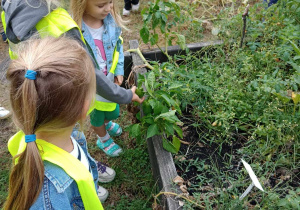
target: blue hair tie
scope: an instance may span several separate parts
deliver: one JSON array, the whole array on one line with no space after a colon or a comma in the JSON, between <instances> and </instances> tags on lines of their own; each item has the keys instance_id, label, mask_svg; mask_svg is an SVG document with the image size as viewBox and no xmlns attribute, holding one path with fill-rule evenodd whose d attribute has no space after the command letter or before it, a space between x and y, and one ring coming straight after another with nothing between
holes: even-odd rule
<instances>
[{"instance_id":1,"label":"blue hair tie","mask_svg":"<svg viewBox=\"0 0 300 210\"><path fill-rule=\"evenodd\" d=\"M29 69L26 71L25 78L27 78L31 80L35 80L36 78L37 72L33 70L29 70Z\"/></svg>"},{"instance_id":2,"label":"blue hair tie","mask_svg":"<svg viewBox=\"0 0 300 210\"><path fill-rule=\"evenodd\" d=\"M36 135L34 134L30 135L25 135L25 142L27 143L34 142L36 139Z\"/></svg>"}]
</instances>

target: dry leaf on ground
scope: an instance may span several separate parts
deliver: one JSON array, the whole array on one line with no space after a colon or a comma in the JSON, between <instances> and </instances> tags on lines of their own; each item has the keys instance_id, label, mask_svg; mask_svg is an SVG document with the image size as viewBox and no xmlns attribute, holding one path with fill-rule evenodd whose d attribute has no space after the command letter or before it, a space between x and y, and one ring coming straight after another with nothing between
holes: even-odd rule
<instances>
[{"instance_id":1,"label":"dry leaf on ground","mask_svg":"<svg viewBox=\"0 0 300 210\"><path fill-rule=\"evenodd\" d=\"M175 156L175 160L177 160L181 162L187 159L182 155L179 156Z\"/></svg>"},{"instance_id":2,"label":"dry leaf on ground","mask_svg":"<svg viewBox=\"0 0 300 210\"><path fill-rule=\"evenodd\" d=\"M181 185L180 188L183 193L187 193L188 191L187 190L187 186L185 185Z\"/></svg>"},{"instance_id":3,"label":"dry leaf on ground","mask_svg":"<svg viewBox=\"0 0 300 210\"><path fill-rule=\"evenodd\" d=\"M179 206L184 206L184 202L183 201L179 201Z\"/></svg>"},{"instance_id":4,"label":"dry leaf on ground","mask_svg":"<svg viewBox=\"0 0 300 210\"><path fill-rule=\"evenodd\" d=\"M202 148L202 147L206 147L205 146L203 143L199 142L197 142L197 145Z\"/></svg>"},{"instance_id":5,"label":"dry leaf on ground","mask_svg":"<svg viewBox=\"0 0 300 210\"><path fill-rule=\"evenodd\" d=\"M181 140L179 141L183 144L189 145L191 143Z\"/></svg>"},{"instance_id":6,"label":"dry leaf on ground","mask_svg":"<svg viewBox=\"0 0 300 210\"><path fill-rule=\"evenodd\" d=\"M184 182L183 178L179 177L181 176L176 176L173 180L174 183L178 185L183 185L183 181Z\"/></svg>"}]
</instances>

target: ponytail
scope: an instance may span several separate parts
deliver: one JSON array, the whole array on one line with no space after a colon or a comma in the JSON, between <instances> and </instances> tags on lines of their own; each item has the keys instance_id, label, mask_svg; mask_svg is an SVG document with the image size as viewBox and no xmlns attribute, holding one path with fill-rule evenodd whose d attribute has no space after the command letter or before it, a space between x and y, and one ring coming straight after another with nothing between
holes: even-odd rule
<instances>
[{"instance_id":1,"label":"ponytail","mask_svg":"<svg viewBox=\"0 0 300 210\"><path fill-rule=\"evenodd\" d=\"M41 190L42 185L44 176L44 168L43 163L36 144L33 140L32 142L28 142L25 151L18 156L14 158L14 163L18 162L13 168L10 175L9 190L9 195L8 199L5 204L4 209L10 210L11 209L16 210L29 209L30 207L37 198ZM22 113L21 117L23 122L23 130L26 135L34 134L36 118L37 100L38 99L37 92L35 84L35 80L25 78L23 83L21 87L18 91L22 100L22 105L18 108L22 109Z\"/></svg>"}]
</instances>

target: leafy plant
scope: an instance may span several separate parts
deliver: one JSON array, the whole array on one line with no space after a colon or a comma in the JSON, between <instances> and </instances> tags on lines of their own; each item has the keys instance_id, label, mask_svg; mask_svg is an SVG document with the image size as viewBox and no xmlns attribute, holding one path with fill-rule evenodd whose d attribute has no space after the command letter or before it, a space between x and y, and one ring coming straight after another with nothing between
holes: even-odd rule
<instances>
[{"instance_id":1,"label":"leafy plant","mask_svg":"<svg viewBox=\"0 0 300 210\"><path fill-rule=\"evenodd\" d=\"M161 50L168 56L167 47L172 44L172 40L176 39L177 44L183 49L187 48L186 47L185 40L185 36L175 31L174 32L174 27L178 26L178 24L183 22L185 18L182 18L181 8L177 3L168 1L156 0L153 4L153 2L149 3L149 7L143 9L141 13L143 17L144 24L142 29L140 31L140 35L144 43L150 42L152 46L153 45L157 45L161 49L157 44L159 39L159 35L156 30L160 30L161 34L163 34L165 41L165 51Z\"/></svg>"},{"instance_id":2,"label":"leafy plant","mask_svg":"<svg viewBox=\"0 0 300 210\"><path fill-rule=\"evenodd\" d=\"M137 114L138 118L141 122L133 125L129 128L131 136L141 138L144 132L147 139L152 137L156 135L162 135L163 139L163 147L168 151L176 154L179 150L181 142L179 138L183 137L182 133L182 129L178 126L183 124L177 117L176 113L181 114L180 103L176 98L177 93L180 92L179 86L169 86L159 81L162 75L159 66L155 66L153 70L145 75L141 75L141 77L139 80L139 85L144 84L147 95L148 93L148 98L142 103L143 117L141 118L139 117L140 113ZM171 137L172 138L172 142L167 139Z\"/></svg>"}]
</instances>

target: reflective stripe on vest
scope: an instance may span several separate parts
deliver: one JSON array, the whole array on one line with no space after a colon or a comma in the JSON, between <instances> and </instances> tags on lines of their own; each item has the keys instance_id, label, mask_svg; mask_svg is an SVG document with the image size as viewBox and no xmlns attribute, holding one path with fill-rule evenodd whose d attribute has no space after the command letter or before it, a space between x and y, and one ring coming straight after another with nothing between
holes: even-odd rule
<instances>
[{"instance_id":1,"label":"reflective stripe on vest","mask_svg":"<svg viewBox=\"0 0 300 210\"><path fill-rule=\"evenodd\" d=\"M122 43L123 45L123 40L121 36L120 36L115 47L113 55L113 59L111 68L107 75L108 79L114 82L114 76L115 72L119 59L120 50ZM94 103L94 108L98 110L105 111L113 111L117 108L116 107L117 104L108 100L97 94L96 95L96 99Z\"/></svg>"},{"instance_id":2,"label":"reflective stripe on vest","mask_svg":"<svg viewBox=\"0 0 300 210\"><path fill-rule=\"evenodd\" d=\"M41 139L37 139L36 143L39 149L42 160L48 161L60 167L71 177L76 181L85 209L90 210L98 209L101 210L103 209L102 205L98 197L92 175L82 163L76 158L69 153L62 149ZM22 153L25 149L27 144L25 142L25 137L24 132L20 131L10 138L8 145L8 149L12 156Z\"/></svg>"},{"instance_id":3,"label":"reflective stripe on vest","mask_svg":"<svg viewBox=\"0 0 300 210\"><path fill-rule=\"evenodd\" d=\"M81 39L85 44L85 41L81 32L81 31L76 23L65 9L61 8L57 8L50 13L46 16L41 19L36 25L36 28L41 38L48 36L59 37L68 31L74 28L77 28L81 35ZM4 10L1 15L4 31L6 31L5 12L4 14ZM9 48L10 54L9 52L10 56L11 59L15 59L16 57L11 49L12 43L10 43L10 50Z\"/></svg>"}]
</instances>

